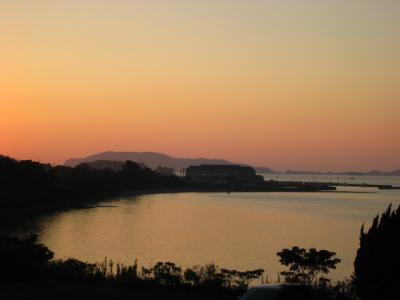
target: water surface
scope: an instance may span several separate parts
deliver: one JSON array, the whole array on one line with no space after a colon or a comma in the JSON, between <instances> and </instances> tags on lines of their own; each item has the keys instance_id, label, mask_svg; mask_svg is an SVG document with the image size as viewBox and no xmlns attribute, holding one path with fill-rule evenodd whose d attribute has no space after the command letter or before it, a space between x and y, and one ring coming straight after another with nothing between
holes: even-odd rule
<instances>
[{"instance_id":1,"label":"water surface","mask_svg":"<svg viewBox=\"0 0 400 300\"><path fill-rule=\"evenodd\" d=\"M101 261L106 256L125 263L132 263L137 257L140 264L148 266L158 261L172 261L184 267L213 262L223 267L243 270L259 268L264 268L271 279L276 279L276 275L282 268L275 253L284 248L293 246L322 248L334 251L343 261L332 274L333 279L342 279L351 275L352 266L358 245L358 239L361 225L365 223L369 224L374 216L386 209L389 204L400 205L400 190L379 191L375 189L355 189L366 193L235 193L188 193L147 195L116 199L101 203L107 207L73 210L42 217L27 225L21 232L33 231L40 234L40 240L55 252L56 256L61 258L72 257L91 262Z\"/></svg>"}]
</instances>

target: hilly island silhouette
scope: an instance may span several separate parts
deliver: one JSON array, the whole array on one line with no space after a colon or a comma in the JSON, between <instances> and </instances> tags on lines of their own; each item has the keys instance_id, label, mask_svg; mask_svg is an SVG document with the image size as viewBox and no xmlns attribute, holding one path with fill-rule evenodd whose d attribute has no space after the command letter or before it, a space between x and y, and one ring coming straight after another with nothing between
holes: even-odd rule
<instances>
[{"instance_id":1,"label":"hilly island silhouette","mask_svg":"<svg viewBox=\"0 0 400 300\"><path fill-rule=\"evenodd\" d=\"M160 166L172 168L179 170L186 168L192 165L212 164L217 165L230 165L239 164L223 159L193 158L176 158L165 154L154 152L122 152L108 151L88 156L84 158L75 158L66 160L64 164L66 166L74 167L82 163L90 163L98 161L105 161L124 162L128 160L143 164L152 169L154 169Z\"/></svg>"},{"instance_id":2,"label":"hilly island silhouette","mask_svg":"<svg viewBox=\"0 0 400 300\"><path fill-rule=\"evenodd\" d=\"M111 151L107 151L80 158L72 158L65 161L64 165L70 167L75 167L82 163L91 163L92 167L103 169L110 168L115 170L119 170L122 164L128 160L144 165L152 169L160 167L174 168L177 172L190 166L207 165L233 165L252 166L258 173L271 174L311 174L320 175L324 174L345 175L353 176L358 175L385 176L400 176L400 169L391 171L386 171L372 170L368 172L351 171L335 172L329 171L323 172L319 172L307 170L288 170L281 172L266 166L254 166L244 163L233 162L225 159L217 158L185 158L175 157L165 154L157 152L139 152L131 151L127 152Z\"/></svg>"}]
</instances>

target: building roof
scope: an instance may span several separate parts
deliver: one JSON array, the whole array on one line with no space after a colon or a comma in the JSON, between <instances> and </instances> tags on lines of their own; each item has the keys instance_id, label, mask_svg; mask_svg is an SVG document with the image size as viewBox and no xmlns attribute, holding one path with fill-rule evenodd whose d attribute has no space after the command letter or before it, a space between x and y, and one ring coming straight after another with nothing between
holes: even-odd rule
<instances>
[{"instance_id":1,"label":"building roof","mask_svg":"<svg viewBox=\"0 0 400 300\"><path fill-rule=\"evenodd\" d=\"M203 165L195 166L189 166L188 169L206 169L210 170L221 169L249 169L253 170L253 168L249 166L233 165L222 165L214 164L216 165L210 164L201 164Z\"/></svg>"}]
</instances>

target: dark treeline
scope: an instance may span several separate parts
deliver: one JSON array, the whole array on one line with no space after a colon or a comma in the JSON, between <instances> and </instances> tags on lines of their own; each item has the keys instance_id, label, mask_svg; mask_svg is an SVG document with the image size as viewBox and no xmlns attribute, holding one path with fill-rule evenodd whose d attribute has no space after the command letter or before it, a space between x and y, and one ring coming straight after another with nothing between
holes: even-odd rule
<instances>
[{"instance_id":1,"label":"dark treeline","mask_svg":"<svg viewBox=\"0 0 400 300\"><path fill-rule=\"evenodd\" d=\"M51 281L53 284L42 290L42 296L54 296L60 283L70 285L79 285L86 289L91 289L93 293L105 287L112 291L129 295L140 293L146 295L146 299L152 299L153 295L162 295L179 295L194 298L199 297L203 299L235 299L245 291L252 280L260 279L265 270L242 271L222 269L213 264L184 269L171 262L159 262L148 268L143 267L139 268L137 262L129 266L113 262L112 260L106 259L102 262L93 264L80 261L76 259L54 260L52 252L45 246L37 243L35 236L21 240L14 237L0 236L0 257L2 261L0 271L0 283L10 286L16 283L23 283L28 284L33 282L38 284ZM26 292L14 290L12 296L25 296ZM80 295L75 295L79 300L82 295L80 290Z\"/></svg>"},{"instance_id":2,"label":"dark treeline","mask_svg":"<svg viewBox=\"0 0 400 300\"><path fill-rule=\"evenodd\" d=\"M166 188L171 189L185 186L187 182L176 176L166 176L158 174L150 169L128 160L120 171L114 171L110 169L99 170L92 168L87 164L82 164L74 168L62 166L54 166L28 160L24 161L18 161L8 157L0 156L0 208L3 212L15 210L31 212L51 210L60 206L77 206L85 201L111 196L127 191L137 191L149 189L161 189Z\"/></svg>"},{"instance_id":3,"label":"dark treeline","mask_svg":"<svg viewBox=\"0 0 400 300\"><path fill-rule=\"evenodd\" d=\"M127 299L133 296L138 299L238 299L247 289L251 283L256 284L263 282L264 269L242 271L220 268L216 264L200 265L184 269L172 262L159 262L150 267L139 267L137 261L130 265L119 264L107 259L100 263L89 263L71 258L63 260L59 259L53 259L53 253L45 246L37 243L35 236L21 240L14 237L0 236L0 256L2 263L0 270L0 296L6 296L10 299L34 299L38 294L33 293L27 286L35 288L41 299L52 299L56 294L58 299L69 299L71 294L58 294L65 289L75 290L74 299ZM350 284L343 282L333 285L328 281L306 282L301 277L297 276L298 280L287 282L303 284L310 287L314 299L325 300L338 300L355 299L350 297ZM326 250L316 251L305 251L304 255L310 254L312 262L305 263L301 261L303 256L292 252L300 249L294 246L292 250L284 249L277 254L282 258L286 257L287 265L296 266L302 265L306 273L323 272L325 267L331 268L329 261L317 259ZM24 288L21 290L15 289L16 285ZM292 269L304 272L296 267Z\"/></svg>"}]
</instances>

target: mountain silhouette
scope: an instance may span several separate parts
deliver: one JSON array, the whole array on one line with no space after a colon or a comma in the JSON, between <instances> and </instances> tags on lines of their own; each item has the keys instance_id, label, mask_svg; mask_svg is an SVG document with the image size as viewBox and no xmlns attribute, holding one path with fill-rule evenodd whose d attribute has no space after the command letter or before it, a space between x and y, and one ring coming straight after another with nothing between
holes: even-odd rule
<instances>
[{"instance_id":1,"label":"mountain silhouette","mask_svg":"<svg viewBox=\"0 0 400 300\"><path fill-rule=\"evenodd\" d=\"M155 169L158 167L163 167L174 168L177 172L192 165L211 164L222 164L229 165L233 164L245 166L250 166L247 164L242 164L222 159L194 158L177 158L165 154L154 152L126 152L108 151L81 158L75 158L66 160L64 164L66 166L74 167L82 163L90 163L91 167L98 169L109 168L117 170L121 168L121 164L118 162L124 162L128 160L143 164L151 169ZM373 170L368 172L322 172L293 170L289 170L282 172L278 172L268 167L253 166L258 173L268 174L295 174L336 175L363 176L361 175L384 176L400 176L400 170L388 171Z\"/></svg>"},{"instance_id":2,"label":"mountain silhouette","mask_svg":"<svg viewBox=\"0 0 400 300\"><path fill-rule=\"evenodd\" d=\"M66 160L64 164L66 166L74 167L82 163L92 163L100 161L110 161L114 162L131 160L138 163L142 163L151 169L155 169L159 166L173 168L177 171L192 165L211 164L224 164L228 165L233 164L238 164L222 159L193 158L177 158L160 153L152 152L120 152L108 151L96 154L83 158L75 158Z\"/></svg>"}]
</instances>

